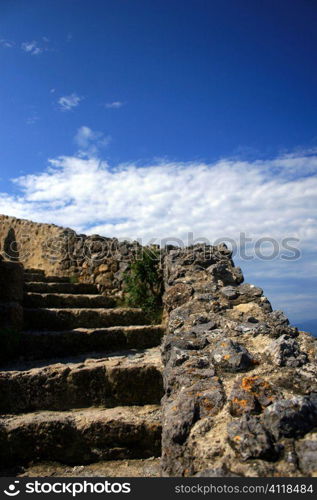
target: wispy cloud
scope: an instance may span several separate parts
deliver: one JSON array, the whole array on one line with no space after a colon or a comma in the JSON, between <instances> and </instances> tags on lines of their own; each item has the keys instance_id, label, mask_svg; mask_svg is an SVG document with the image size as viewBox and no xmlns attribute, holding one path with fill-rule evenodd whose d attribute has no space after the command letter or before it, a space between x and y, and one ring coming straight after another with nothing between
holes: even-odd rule
<instances>
[{"instance_id":1,"label":"wispy cloud","mask_svg":"<svg viewBox=\"0 0 317 500\"><path fill-rule=\"evenodd\" d=\"M20 44L12 40L6 39L0 39L0 47L8 48L12 48L16 47L21 49L24 52L30 55L39 55L45 52L50 50L48 46L50 40L45 36L41 38L41 43L35 40L29 41L25 41Z\"/></svg>"},{"instance_id":2,"label":"wispy cloud","mask_svg":"<svg viewBox=\"0 0 317 500\"><path fill-rule=\"evenodd\" d=\"M114 102L109 102L105 104L105 107L108 109L118 109L124 106L125 103L121 101L112 101Z\"/></svg>"},{"instance_id":3,"label":"wispy cloud","mask_svg":"<svg viewBox=\"0 0 317 500\"><path fill-rule=\"evenodd\" d=\"M79 148L79 155L83 155L91 157L96 155L100 150L105 147L109 144L111 140L111 136L105 136L102 132L94 131L90 128L86 126L81 126L78 130L74 138L74 141Z\"/></svg>"},{"instance_id":4,"label":"wispy cloud","mask_svg":"<svg viewBox=\"0 0 317 500\"><path fill-rule=\"evenodd\" d=\"M37 122L38 122L40 118L39 117L38 113L35 112L31 114L26 120L26 124L29 125L33 125Z\"/></svg>"},{"instance_id":5,"label":"wispy cloud","mask_svg":"<svg viewBox=\"0 0 317 500\"><path fill-rule=\"evenodd\" d=\"M72 94L65 96L60 97L58 100L58 104L61 111L69 111L77 107L83 99L84 98L80 96L75 93L72 93Z\"/></svg>"},{"instance_id":6,"label":"wispy cloud","mask_svg":"<svg viewBox=\"0 0 317 500\"><path fill-rule=\"evenodd\" d=\"M4 47L5 48L11 48L15 47L15 42L12 41L7 39L1 39L0 42L0 46Z\"/></svg>"},{"instance_id":7,"label":"wispy cloud","mask_svg":"<svg viewBox=\"0 0 317 500\"><path fill-rule=\"evenodd\" d=\"M33 40L34 41L24 42L21 45L22 50L31 55L38 55L42 53L45 49L42 47L40 47L37 41Z\"/></svg>"}]
</instances>

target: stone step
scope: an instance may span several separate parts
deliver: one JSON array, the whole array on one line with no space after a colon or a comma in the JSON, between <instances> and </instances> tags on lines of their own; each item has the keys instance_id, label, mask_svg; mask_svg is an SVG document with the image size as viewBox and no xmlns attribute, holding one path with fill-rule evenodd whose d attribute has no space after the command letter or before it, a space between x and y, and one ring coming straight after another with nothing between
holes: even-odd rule
<instances>
[{"instance_id":1,"label":"stone step","mask_svg":"<svg viewBox=\"0 0 317 500\"><path fill-rule=\"evenodd\" d=\"M112 308L117 304L113 297L103 295L87 294L56 294L52 293L44 294L27 292L24 296L24 306L32 308Z\"/></svg>"},{"instance_id":2,"label":"stone step","mask_svg":"<svg viewBox=\"0 0 317 500\"><path fill-rule=\"evenodd\" d=\"M54 332L36 331L31 331L23 332L21 336L21 353L26 357L36 359L60 356L74 355L84 353L106 351L110 352L125 349L141 349L154 347L159 345L163 336L165 327L159 325L147 325L143 326L114 327L99 329L78 329Z\"/></svg>"},{"instance_id":3,"label":"stone step","mask_svg":"<svg viewBox=\"0 0 317 500\"><path fill-rule=\"evenodd\" d=\"M73 294L98 294L98 288L95 284L81 283L56 283L34 282L27 282L24 286L25 292L44 293L50 293Z\"/></svg>"},{"instance_id":4,"label":"stone step","mask_svg":"<svg viewBox=\"0 0 317 500\"><path fill-rule=\"evenodd\" d=\"M73 308L24 308L24 324L26 330L61 330L81 328L102 328L114 326L144 325L147 321L142 309L124 308L81 308L77 309Z\"/></svg>"},{"instance_id":5,"label":"stone step","mask_svg":"<svg viewBox=\"0 0 317 500\"><path fill-rule=\"evenodd\" d=\"M82 410L66 412L50 412L30 413L2 418L0 424L0 463L2 468L48 460L74 465L85 464L106 460L144 458L161 455L161 434L160 411L158 406L146 406L118 407L111 409L90 408L86 410Z\"/></svg>"},{"instance_id":6,"label":"stone step","mask_svg":"<svg viewBox=\"0 0 317 500\"><path fill-rule=\"evenodd\" d=\"M159 347L142 351L126 351L119 354L97 359L87 359L81 362L63 359L63 363L46 364L47 362L30 363L17 363L0 372L0 413L18 413L45 410L64 410L94 406L112 407L122 405L159 404L160 400L163 395L162 368Z\"/></svg>"},{"instance_id":7,"label":"stone step","mask_svg":"<svg viewBox=\"0 0 317 500\"><path fill-rule=\"evenodd\" d=\"M45 271L43 270L31 268L24 268L24 273L25 275L34 274L38 275L45 276Z\"/></svg>"},{"instance_id":8,"label":"stone step","mask_svg":"<svg viewBox=\"0 0 317 500\"><path fill-rule=\"evenodd\" d=\"M24 275L24 280L26 283L31 282L36 282L55 283L71 283L71 278L69 277L49 276L41 275L43 274L32 273L28 273Z\"/></svg>"},{"instance_id":9,"label":"stone step","mask_svg":"<svg viewBox=\"0 0 317 500\"><path fill-rule=\"evenodd\" d=\"M102 461L84 465L67 465L55 462L41 462L24 467L19 467L14 469L6 467L6 473L2 475L8 477L12 476L21 477L48 477L52 476L61 477L125 477L161 477L160 459L153 456L151 458L139 459L126 459Z\"/></svg>"}]
</instances>

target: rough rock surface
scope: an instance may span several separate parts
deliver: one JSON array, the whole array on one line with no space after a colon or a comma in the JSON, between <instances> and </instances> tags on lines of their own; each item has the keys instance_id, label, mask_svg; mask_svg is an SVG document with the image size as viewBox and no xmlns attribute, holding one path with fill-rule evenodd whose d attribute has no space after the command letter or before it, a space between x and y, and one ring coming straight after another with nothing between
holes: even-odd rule
<instances>
[{"instance_id":1,"label":"rough rock surface","mask_svg":"<svg viewBox=\"0 0 317 500\"><path fill-rule=\"evenodd\" d=\"M162 403L163 421L162 450L162 470L164 476L287 476L307 476L317 474L317 386L316 339L292 327L282 312L274 311L261 289L244 283L241 270L234 267L230 252L224 245L217 247L197 245L187 249L174 249L166 255L165 276L165 294L166 308L169 312L167 334L162 344L163 374L165 393Z\"/></svg>"}]
</instances>

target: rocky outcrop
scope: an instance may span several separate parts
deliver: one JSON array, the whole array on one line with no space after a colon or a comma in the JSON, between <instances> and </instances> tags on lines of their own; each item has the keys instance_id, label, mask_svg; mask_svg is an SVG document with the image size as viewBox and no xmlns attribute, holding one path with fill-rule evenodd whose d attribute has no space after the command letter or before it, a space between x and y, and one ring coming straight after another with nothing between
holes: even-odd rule
<instances>
[{"instance_id":1,"label":"rocky outcrop","mask_svg":"<svg viewBox=\"0 0 317 500\"><path fill-rule=\"evenodd\" d=\"M162 401L163 421L162 454L162 469L165 476L305 476L317 474L317 384L316 339L290 326L286 317L279 311L274 311L260 288L244 283L241 269L234 267L229 250L224 246L212 247L198 246L186 249L174 249L166 256L165 271L165 306L168 313L168 330L162 346L163 370L165 394Z\"/></svg>"}]
</instances>

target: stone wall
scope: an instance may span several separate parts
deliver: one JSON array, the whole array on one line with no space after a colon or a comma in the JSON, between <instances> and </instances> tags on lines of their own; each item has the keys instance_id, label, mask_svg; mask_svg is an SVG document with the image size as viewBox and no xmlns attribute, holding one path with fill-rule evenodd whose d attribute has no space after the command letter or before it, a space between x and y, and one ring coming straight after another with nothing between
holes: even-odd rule
<instances>
[{"instance_id":1,"label":"stone wall","mask_svg":"<svg viewBox=\"0 0 317 500\"><path fill-rule=\"evenodd\" d=\"M199 245L187 250L173 250L167 255L165 265L165 306L168 313L168 329L162 348L165 394L162 401L163 413L162 466L164 476L308 476L317 474L317 384L316 339L290 326L283 312L273 310L261 289L243 282L242 271L233 265L230 253L226 247L205 247Z\"/></svg>"},{"instance_id":2,"label":"stone wall","mask_svg":"<svg viewBox=\"0 0 317 500\"><path fill-rule=\"evenodd\" d=\"M0 329L6 329L18 331L22 329L23 325L23 310L22 306L23 294L23 269L20 264L3 261L0 257Z\"/></svg>"},{"instance_id":3,"label":"stone wall","mask_svg":"<svg viewBox=\"0 0 317 500\"><path fill-rule=\"evenodd\" d=\"M48 275L59 274L61 269L60 256L64 253L63 240L64 229L51 224L39 224L28 220L20 219L3 215L0 215L0 252L5 259L17 262L21 262L27 269L32 268L44 270Z\"/></svg>"},{"instance_id":4,"label":"stone wall","mask_svg":"<svg viewBox=\"0 0 317 500\"><path fill-rule=\"evenodd\" d=\"M87 236L82 234L78 235L75 231L68 228L64 228L51 224L42 224L3 215L0 215L0 252L6 260L21 262L26 269L37 269L44 270L47 276L68 276L72 279L82 282L99 284L102 291L112 293L118 293L122 290L123 274L127 269L132 259L142 251L142 247L136 242L120 242L115 238L107 238L97 235Z\"/></svg>"}]
</instances>

